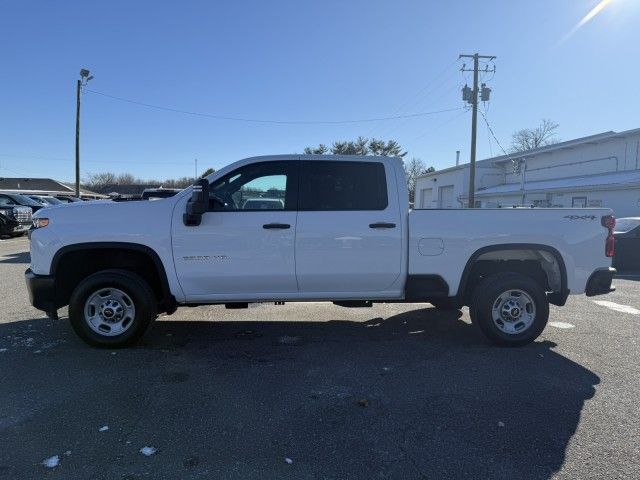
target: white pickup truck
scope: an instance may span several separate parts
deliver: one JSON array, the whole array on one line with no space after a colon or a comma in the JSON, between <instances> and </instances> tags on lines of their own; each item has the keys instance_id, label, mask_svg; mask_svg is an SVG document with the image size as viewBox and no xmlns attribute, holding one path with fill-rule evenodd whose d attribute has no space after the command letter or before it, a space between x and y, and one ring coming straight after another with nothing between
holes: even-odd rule
<instances>
[{"instance_id":1,"label":"white pickup truck","mask_svg":"<svg viewBox=\"0 0 640 480\"><path fill-rule=\"evenodd\" d=\"M563 306L569 294L596 295L611 292L614 218L608 209L510 209L410 210L402 161L398 158L282 155L244 159L226 167L172 197L156 201L78 203L44 209L36 214L31 232L31 264L25 276L32 304L56 319L58 309L69 304L69 320L79 336L91 345L107 347L123 346L137 341L160 312L171 314L181 305L224 304L231 308L245 307L249 302L328 301L347 307L369 306L377 302L429 302L437 308L470 307L470 317L490 340L501 345L523 345L536 339L547 323L550 303Z\"/></svg>"}]
</instances>

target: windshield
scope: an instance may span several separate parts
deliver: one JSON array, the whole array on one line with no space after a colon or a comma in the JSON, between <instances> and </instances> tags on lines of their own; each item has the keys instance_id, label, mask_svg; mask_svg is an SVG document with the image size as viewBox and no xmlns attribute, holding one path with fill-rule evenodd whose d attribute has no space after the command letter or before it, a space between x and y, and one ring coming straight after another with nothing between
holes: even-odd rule
<instances>
[{"instance_id":1,"label":"windshield","mask_svg":"<svg viewBox=\"0 0 640 480\"><path fill-rule=\"evenodd\" d=\"M13 195L14 200L22 205L36 207L42 207L44 202L40 202L33 199L24 195L16 194Z\"/></svg>"},{"instance_id":2,"label":"windshield","mask_svg":"<svg viewBox=\"0 0 640 480\"><path fill-rule=\"evenodd\" d=\"M633 218L624 218L616 219L616 223L614 231L616 233L624 233L628 232L632 230L640 225L640 217L635 217Z\"/></svg>"},{"instance_id":3,"label":"windshield","mask_svg":"<svg viewBox=\"0 0 640 480\"><path fill-rule=\"evenodd\" d=\"M46 203L52 205L58 205L63 203L63 202L53 197L40 197L41 200Z\"/></svg>"}]
</instances>

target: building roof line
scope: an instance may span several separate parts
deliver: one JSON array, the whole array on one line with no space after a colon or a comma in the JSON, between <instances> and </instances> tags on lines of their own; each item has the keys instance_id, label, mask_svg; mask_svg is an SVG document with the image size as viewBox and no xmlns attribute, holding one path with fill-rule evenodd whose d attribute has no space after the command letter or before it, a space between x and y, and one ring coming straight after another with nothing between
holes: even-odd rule
<instances>
[{"instance_id":1,"label":"building roof line","mask_svg":"<svg viewBox=\"0 0 640 480\"><path fill-rule=\"evenodd\" d=\"M482 163L489 163L493 164L507 162L516 159L538 155L564 149L574 148L574 147L587 144L596 144L601 142L618 138L623 138L633 135L640 134L640 127L619 132L609 131L549 145L526 151L482 159L476 162L476 168ZM458 169L469 168L469 162L418 176L417 178L424 178Z\"/></svg>"}]
</instances>

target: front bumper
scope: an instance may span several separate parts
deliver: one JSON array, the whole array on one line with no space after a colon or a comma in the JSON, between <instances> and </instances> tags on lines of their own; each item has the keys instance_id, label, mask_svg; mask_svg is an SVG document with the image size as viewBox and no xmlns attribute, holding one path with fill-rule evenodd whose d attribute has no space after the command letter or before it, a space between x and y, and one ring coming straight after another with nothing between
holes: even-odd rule
<instances>
[{"instance_id":1,"label":"front bumper","mask_svg":"<svg viewBox=\"0 0 640 480\"><path fill-rule=\"evenodd\" d=\"M13 233L28 233L31 227L32 227L32 223L28 222L30 223L18 223L13 229Z\"/></svg>"},{"instance_id":2,"label":"front bumper","mask_svg":"<svg viewBox=\"0 0 640 480\"><path fill-rule=\"evenodd\" d=\"M608 267L610 268L599 269L593 272L588 281L585 290L586 296L593 296L605 294L615 291L616 287L611 285L613 278L617 272L616 268Z\"/></svg>"},{"instance_id":3,"label":"front bumper","mask_svg":"<svg viewBox=\"0 0 640 480\"><path fill-rule=\"evenodd\" d=\"M38 275L32 272L31 269L27 269L25 273L25 278L30 301L33 306L38 309L48 313L55 312L56 308L55 295L55 277L46 275Z\"/></svg>"}]
</instances>

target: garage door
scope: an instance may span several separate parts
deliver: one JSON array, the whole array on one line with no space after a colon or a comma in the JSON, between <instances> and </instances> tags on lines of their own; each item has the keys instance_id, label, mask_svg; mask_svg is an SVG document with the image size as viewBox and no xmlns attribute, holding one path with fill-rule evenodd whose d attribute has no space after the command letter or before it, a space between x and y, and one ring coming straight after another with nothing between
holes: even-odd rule
<instances>
[{"instance_id":1,"label":"garage door","mask_svg":"<svg viewBox=\"0 0 640 480\"><path fill-rule=\"evenodd\" d=\"M449 209L454 208L454 192L453 185L449 186L439 187L439 208L445 209Z\"/></svg>"},{"instance_id":2,"label":"garage door","mask_svg":"<svg viewBox=\"0 0 640 480\"><path fill-rule=\"evenodd\" d=\"M423 189L421 190L420 199L420 208L432 208L432 188L427 188L429 189Z\"/></svg>"}]
</instances>

